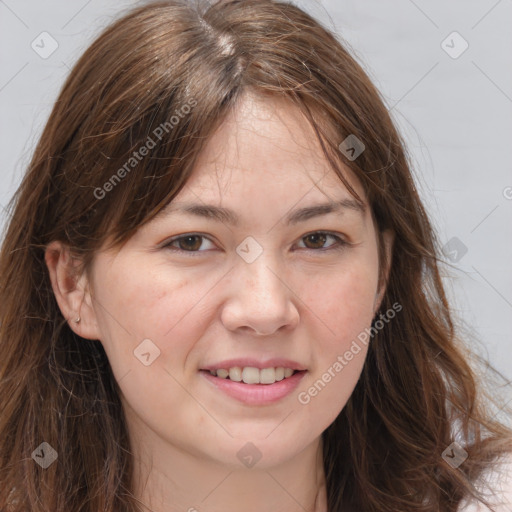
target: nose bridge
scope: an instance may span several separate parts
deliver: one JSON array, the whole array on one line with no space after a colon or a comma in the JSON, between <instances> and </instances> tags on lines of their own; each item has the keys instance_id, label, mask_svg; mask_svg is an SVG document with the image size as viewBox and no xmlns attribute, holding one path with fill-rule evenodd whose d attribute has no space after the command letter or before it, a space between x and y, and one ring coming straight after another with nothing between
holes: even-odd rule
<instances>
[{"instance_id":1,"label":"nose bridge","mask_svg":"<svg viewBox=\"0 0 512 512\"><path fill-rule=\"evenodd\" d=\"M276 300L276 295L285 296L285 289L279 276L282 266L270 249L266 249L262 253L254 262L248 263L244 261L240 262L240 276L248 292L269 300Z\"/></svg>"},{"instance_id":2,"label":"nose bridge","mask_svg":"<svg viewBox=\"0 0 512 512\"><path fill-rule=\"evenodd\" d=\"M250 328L260 334L270 334L285 326L289 326L296 323L298 314L291 299L291 292L285 282L281 263L271 250L264 250L251 264L243 260L237 262L231 295L224 309L223 320L226 327L232 330L239 328Z\"/></svg>"}]
</instances>

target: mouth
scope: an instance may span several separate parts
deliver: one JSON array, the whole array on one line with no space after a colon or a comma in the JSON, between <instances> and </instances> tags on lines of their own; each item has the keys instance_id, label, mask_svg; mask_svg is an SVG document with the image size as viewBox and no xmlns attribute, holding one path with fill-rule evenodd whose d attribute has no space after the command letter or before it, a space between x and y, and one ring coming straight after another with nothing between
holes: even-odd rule
<instances>
[{"instance_id":1,"label":"mouth","mask_svg":"<svg viewBox=\"0 0 512 512\"><path fill-rule=\"evenodd\" d=\"M278 366L274 375L265 368L261 370L253 367L248 370L245 366L240 372L232 368L228 370L224 369L212 370L202 369L198 372L207 382L215 392L220 392L246 405L255 406L262 406L269 405L291 395L308 371L288 369L287 376L284 376L284 367L282 373Z\"/></svg>"},{"instance_id":2,"label":"mouth","mask_svg":"<svg viewBox=\"0 0 512 512\"><path fill-rule=\"evenodd\" d=\"M209 369L202 369L201 372L205 372L214 377L244 384L251 385L271 385L288 379L299 373L305 373L306 370L299 370L283 367L272 367L259 369L259 368L247 366L245 367L236 366L231 368Z\"/></svg>"}]
</instances>

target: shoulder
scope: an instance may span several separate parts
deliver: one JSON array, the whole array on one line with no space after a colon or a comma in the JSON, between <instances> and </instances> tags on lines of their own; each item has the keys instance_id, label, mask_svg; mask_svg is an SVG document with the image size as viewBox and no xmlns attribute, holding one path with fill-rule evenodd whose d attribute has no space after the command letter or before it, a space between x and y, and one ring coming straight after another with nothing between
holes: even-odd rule
<instances>
[{"instance_id":1,"label":"shoulder","mask_svg":"<svg viewBox=\"0 0 512 512\"><path fill-rule=\"evenodd\" d=\"M488 500L493 506L493 512L510 512L512 509L512 454L508 454L500 459L485 475L483 475L475 485L478 490L482 492L484 498ZM480 502L472 499L461 503L458 512L491 512L489 508Z\"/></svg>"}]
</instances>

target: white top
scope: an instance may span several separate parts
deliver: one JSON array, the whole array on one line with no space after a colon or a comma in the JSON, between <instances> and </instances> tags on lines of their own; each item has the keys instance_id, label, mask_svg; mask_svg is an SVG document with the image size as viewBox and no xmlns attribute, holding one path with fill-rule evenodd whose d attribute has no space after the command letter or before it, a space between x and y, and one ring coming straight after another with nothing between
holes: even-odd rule
<instances>
[{"instance_id":1,"label":"white top","mask_svg":"<svg viewBox=\"0 0 512 512\"><path fill-rule=\"evenodd\" d=\"M475 486L479 491L483 491L483 497L495 508L495 512L512 512L512 454L505 457L483 476ZM488 512L491 510L479 501L472 499L471 500L466 499L459 507L458 512ZM488 485L482 486L482 479ZM491 492L495 493L495 497L492 496Z\"/></svg>"}]
</instances>

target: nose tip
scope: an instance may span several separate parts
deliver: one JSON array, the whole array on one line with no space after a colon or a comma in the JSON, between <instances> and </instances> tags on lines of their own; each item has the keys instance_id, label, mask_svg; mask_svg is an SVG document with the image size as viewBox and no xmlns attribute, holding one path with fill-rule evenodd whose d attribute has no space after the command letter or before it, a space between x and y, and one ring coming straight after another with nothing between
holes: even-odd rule
<instances>
[{"instance_id":1,"label":"nose tip","mask_svg":"<svg viewBox=\"0 0 512 512\"><path fill-rule=\"evenodd\" d=\"M299 314L292 300L293 294L290 289L274 271L271 267L262 262L248 265L243 276L232 279L232 292L222 311L222 320L227 329L248 332L260 337L272 335L279 331L295 327L298 322Z\"/></svg>"}]
</instances>

